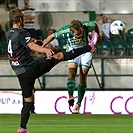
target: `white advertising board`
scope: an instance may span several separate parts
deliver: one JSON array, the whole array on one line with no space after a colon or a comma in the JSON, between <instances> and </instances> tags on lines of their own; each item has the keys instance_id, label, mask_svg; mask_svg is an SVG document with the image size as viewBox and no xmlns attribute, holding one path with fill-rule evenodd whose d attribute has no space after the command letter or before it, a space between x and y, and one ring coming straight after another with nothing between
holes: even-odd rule
<instances>
[{"instance_id":1,"label":"white advertising board","mask_svg":"<svg viewBox=\"0 0 133 133\"><path fill-rule=\"evenodd\" d=\"M133 114L133 91L86 91L84 98L81 105L80 112L80 113L89 114ZM38 114L71 114L72 108L70 108L67 101L68 101L68 92L66 91L36 91L35 94L35 112ZM22 100L21 91L0 91L0 113L20 114L22 106ZM77 101L77 95L75 91L75 101Z\"/></svg>"}]
</instances>

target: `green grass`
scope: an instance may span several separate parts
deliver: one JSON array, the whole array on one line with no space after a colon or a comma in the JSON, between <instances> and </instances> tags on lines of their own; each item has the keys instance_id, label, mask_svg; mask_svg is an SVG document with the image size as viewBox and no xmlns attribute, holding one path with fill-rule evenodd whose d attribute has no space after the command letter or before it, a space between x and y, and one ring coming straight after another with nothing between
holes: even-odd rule
<instances>
[{"instance_id":1,"label":"green grass","mask_svg":"<svg viewBox=\"0 0 133 133\"><path fill-rule=\"evenodd\" d=\"M54 115L48 114L42 115L36 114L32 114L30 117L28 125L28 129L30 132L31 133L133 133L133 119L132 115L92 115L82 114L78 115L74 114L64 115ZM19 126L20 116L21 115L13 115L1 114L0 117L0 133L16 133L16 132Z\"/></svg>"}]
</instances>

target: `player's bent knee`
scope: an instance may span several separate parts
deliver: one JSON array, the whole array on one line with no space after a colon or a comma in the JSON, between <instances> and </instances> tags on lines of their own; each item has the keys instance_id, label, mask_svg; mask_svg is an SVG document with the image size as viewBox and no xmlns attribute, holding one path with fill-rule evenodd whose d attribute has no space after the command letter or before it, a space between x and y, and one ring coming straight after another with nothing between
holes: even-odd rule
<instances>
[{"instance_id":1,"label":"player's bent knee","mask_svg":"<svg viewBox=\"0 0 133 133\"><path fill-rule=\"evenodd\" d=\"M34 96L32 95L31 97L25 98L24 97L25 102L34 102Z\"/></svg>"},{"instance_id":2,"label":"player's bent knee","mask_svg":"<svg viewBox=\"0 0 133 133\"><path fill-rule=\"evenodd\" d=\"M82 68L82 73L85 75L87 75L89 70L89 68Z\"/></svg>"}]
</instances>

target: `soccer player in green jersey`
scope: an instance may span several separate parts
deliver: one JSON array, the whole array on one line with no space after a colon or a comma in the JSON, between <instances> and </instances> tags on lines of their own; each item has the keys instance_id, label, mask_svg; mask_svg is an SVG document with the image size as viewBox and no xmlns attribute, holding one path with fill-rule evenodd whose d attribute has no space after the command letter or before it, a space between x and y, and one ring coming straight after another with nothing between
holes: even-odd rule
<instances>
[{"instance_id":1,"label":"soccer player in green jersey","mask_svg":"<svg viewBox=\"0 0 133 133\"><path fill-rule=\"evenodd\" d=\"M71 23L59 29L58 31L51 35L47 37L47 38L43 44L43 46L47 45L49 42L55 38L59 39L60 38L64 38L66 41L67 51L73 50L79 48L80 48L88 44L88 40L90 42L96 43L101 39L96 36L99 35L99 29L97 25L94 21L84 21L82 22L78 20L73 20ZM75 77L76 77L78 65L80 69L78 88L77 86L78 92L78 100L73 110L73 113L79 113L79 111L87 86L86 79L87 81L87 75L91 66L92 58L92 54L91 52L87 52L79 56L74 59L68 61L68 68L69 72L67 82L67 86L69 97L69 98L68 102L70 106L73 106L74 104L74 99L73 94L76 87ZM89 37L88 33L89 35L90 32L92 35L93 36Z\"/></svg>"}]
</instances>

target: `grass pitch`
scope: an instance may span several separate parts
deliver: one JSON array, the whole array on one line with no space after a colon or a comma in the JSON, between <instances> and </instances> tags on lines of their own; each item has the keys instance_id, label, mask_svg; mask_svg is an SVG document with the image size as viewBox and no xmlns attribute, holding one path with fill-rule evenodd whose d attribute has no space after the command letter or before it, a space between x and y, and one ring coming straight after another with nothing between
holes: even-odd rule
<instances>
[{"instance_id":1,"label":"grass pitch","mask_svg":"<svg viewBox=\"0 0 133 133\"><path fill-rule=\"evenodd\" d=\"M29 121L28 126L27 126L30 133L133 133L133 116L131 115L96 115L78 114L61 115L41 114L43 115L37 114L31 114ZM16 133L18 128L19 127L20 115L0 114L0 133Z\"/></svg>"}]
</instances>

